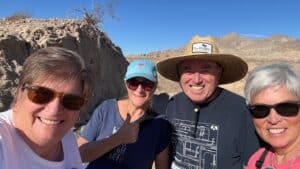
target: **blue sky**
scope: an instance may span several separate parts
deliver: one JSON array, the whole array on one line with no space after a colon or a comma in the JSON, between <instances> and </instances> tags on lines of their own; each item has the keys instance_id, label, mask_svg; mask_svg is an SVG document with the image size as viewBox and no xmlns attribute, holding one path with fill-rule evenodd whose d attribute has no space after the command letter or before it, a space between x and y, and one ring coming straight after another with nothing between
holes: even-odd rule
<instances>
[{"instance_id":1,"label":"blue sky","mask_svg":"<svg viewBox=\"0 0 300 169\"><path fill-rule=\"evenodd\" d=\"M281 34L289 36L293 38L300 38L300 1L296 0L116 0L115 13L118 19L105 18L103 25L103 29L117 46L121 47L124 54L141 54L159 50L175 49L184 45L196 34L203 36L222 36L232 32L235 32L245 36L262 38L277 34ZM104 4L111 0L12 0L0 0L0 18L6 17L17 11L21 11L28 12L33 18L66 18L79 17L72 10L82 8L91 9L93 3L99 2Z\"/></svg>"}]
</instances>

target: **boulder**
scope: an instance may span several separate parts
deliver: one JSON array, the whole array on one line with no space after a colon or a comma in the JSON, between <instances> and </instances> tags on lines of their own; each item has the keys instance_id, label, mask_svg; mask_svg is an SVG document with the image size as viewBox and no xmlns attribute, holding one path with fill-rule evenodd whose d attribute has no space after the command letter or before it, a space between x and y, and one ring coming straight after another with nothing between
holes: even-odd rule
<instances>
[{"instance_id":1,"label":"boulder","mask_svg":"<svg viewBox=\"0 0 300 169\"><path fill-rule=\"evenodd\" d=\"M78 52L85 60L87 65L95 75L96 86L93 94L81 115L79 125L87 122L96 106L106 99L123 96L125 91L123 79L128 63L120 48L112 43L105 33L99 30L97 26L89 24L82 20L68 19L24 19L14 20L0 19L0 104L0 111L8 110L13 99L18 80L19 73L22 69L22 65L25 59L32 53L38 49L50 46L57 46L66 48Z\"/></svg>"}]
</instances>

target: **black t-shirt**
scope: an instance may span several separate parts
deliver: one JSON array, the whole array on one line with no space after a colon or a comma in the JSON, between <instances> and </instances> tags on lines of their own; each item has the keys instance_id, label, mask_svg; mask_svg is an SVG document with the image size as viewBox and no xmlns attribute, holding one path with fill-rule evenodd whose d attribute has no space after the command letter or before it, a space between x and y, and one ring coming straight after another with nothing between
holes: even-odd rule
<instances>
[{"instance_id":1,"label":"black t-shirt","mask_svg":"<svg viewBox=\"0 0 300 169\"><path fill-rule=\"evenodd\" d=\"M173 150L173 159L172 168L178 168L183 169L187 168L204 169L241 169L243 165L247 164L248 159L259 147L259 142L253 126L251 117L246 105L245 100L240 96L224 89L221 89L221 91L217 97L212 101L208 103L200 105L197 105L190 100L184 93L180 93L171 98L166 109L166 115L168 119L172 124L173 128L172 140Z\"/></svg>"},{"instance_id":2,"label":"black t-shirt","mask_svg":"<svg viewBox=\"0 0 300 169\"><path fill-rule=\"evenodd\" d=\"M135 143L129 144L123 144L118 146L107 153L103 156L89 163L87 169L147 169L151 168L153 162L156 156L161 152L169 145L171 137L171 128L169 122L165 119L160 116L154 116L157 115L153 112L147 112L147 115L145 115L138 121L139 125L139 130L138 139ZM81 136L90 141L100 140L109 136L121 127L123 123L118 111L116 99L110 99L105 101L100 105L95 110L92 117L81 133Z\"/></svg>"}]
</instances>

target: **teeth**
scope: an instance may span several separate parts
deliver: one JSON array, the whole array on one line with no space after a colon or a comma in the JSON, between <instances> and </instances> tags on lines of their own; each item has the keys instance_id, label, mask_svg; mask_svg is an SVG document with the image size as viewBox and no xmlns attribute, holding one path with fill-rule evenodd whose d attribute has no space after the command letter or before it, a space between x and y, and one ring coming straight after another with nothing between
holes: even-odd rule
<instances>
[{"instance_id":1,"label":"teeth","mask_svg":"<svg viewBox=\"0 0 300 169\"><path fill-rule=\"evenodd\" d=\"M190 85L190 87L194 89L199 90L203 89L205 87L203 85L199 86L201 85Z\"/></svg>"},{"instance_id":2,"label":"teeth","mask_svg":"<svg viewBox=\"0 0 300 169\"><path fill-rule=\"evenodd\" d=\"M273 134L277 134L281 133L286 129L282 128L277 128L279 129L269 129L269 132Z\"/></svg>"},{"instance_id":3,"label":"teeth","mask_svg":"<svg viewBox=\"0 0 300 169\"><path fill-rule=\"evenodd\" d=\"M61 121L57 120L52 120L41 118L40 117L41 122L48 125L57 125L61 123Z\"/></svg>"}]
</instances>

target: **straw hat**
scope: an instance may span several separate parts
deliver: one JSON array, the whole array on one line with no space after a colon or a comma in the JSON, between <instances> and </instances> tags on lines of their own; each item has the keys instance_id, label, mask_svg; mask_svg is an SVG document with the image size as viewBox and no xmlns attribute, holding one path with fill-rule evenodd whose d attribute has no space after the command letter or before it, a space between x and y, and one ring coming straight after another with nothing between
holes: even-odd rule
<instances>
[{"instance_id":1,"label":"straw hat","mask_svg":"<svg viewBox=\"0 0 300 169\"><path fill-rule=\"evenodd\" d=\"M224 84L234 82L243 78L246 74L248 70L248 67L245 61L238 57L230 54L220 54L217 46L214 40L210 37L201 37L196 35L192 39L188 44L183 55L165 58L157 63L157 68L160 74L166 78L173 81L179 81L180 78L178 72L178 68L179 64L186 60L195 59L211 61L218 63L223 69L223 71L220 79L219 84Z\"/></svg>"}]
</instances>

